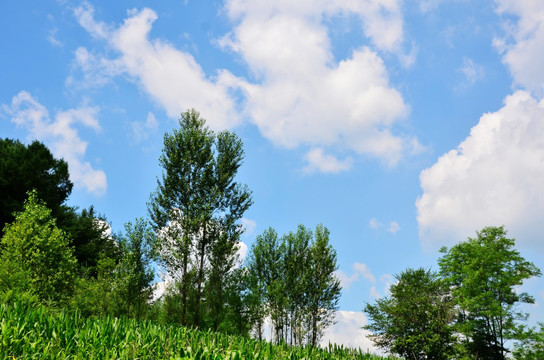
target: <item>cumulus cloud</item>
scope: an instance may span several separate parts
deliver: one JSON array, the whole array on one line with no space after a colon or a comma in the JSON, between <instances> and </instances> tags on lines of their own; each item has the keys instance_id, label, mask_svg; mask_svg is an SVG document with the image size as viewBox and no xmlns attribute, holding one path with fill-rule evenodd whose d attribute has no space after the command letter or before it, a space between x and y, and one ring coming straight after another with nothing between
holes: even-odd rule
<instances>
[{"instance_id":1,"label":"cumulus cloud","mask_svg":"<svg viewBox=\"0 0 544 360\"><path fill-rule=\"evenodd\" d=\"M332 148L378 158L388 166L395 166L404 155L413 153L418 143L408 136L394 133L393 127L410 112L400 92L390 85L386 68L377 51L394 53L404 62L411 57L402 51L404 39L401 0L368 0L360 2L330 1L278 1L265 3L251 0L232 0L225 3L224 10L234 25L234 29L216 42L219 46L240 56L249 70L252 80L237 77L222 68L211 77L206 74L190 53L177 49L162 39L149 39L149 33L157 15L152 9L132 10L122 25L114 27L95 20L92 6L85 3L74 11L80 24L94 37L103 41L120 56L113 59L90 54L86 49L77 50L75 62L85 77L91 77L87 83L103 83L113 76L123 74L137 83L173 117L191 106L199 109L213 128L232 128L244 118L255 124L263 135L276 145L288 148L303 146L311 149L306 156L306 173L347 171L353 163L350 157L340 160L332 154L326 154L324 150ZM340 61L334 59L326 22L336 16L354 16L359 18L371 45L355 48L350 56ZM68 79L70 83L78 82L72 77Z\"/></svg>"},{"instance_id":2,"label":"cumulus cloud","mask_svg":"<svg viewBox=\"0 0 544 360\"><path fill-rule=\"evenodd\" d=\"M469 136L456 148L441 156L435 164L420 173L420 183L424 193L416 201L418 226L423 247L428 250L436 250L442 245L451 245L456 242L464 240L485 226L497 226L504 225L521 244L542 250L543 246L540 238L534 236L539 233L541 215L544 211L544 168L544 100L539 102L526 91L518 91L505 98L503 107L496 112L483 115L477 125L472 128Z\"/></svg>"},{"instance_id":3,"label":"cumulus cloud","mask_svg":"<svg viewBox=\"0 0 544 360\"><path fill-rule=\"evenodd\" d=\"M88 143L80 138L76 125L83 125L97 132L101 129L96 117L99 110L97 107L83 107L57 112L53 118L50 117L48 110L26 91L22 91L12 98L11 105L3 105L2 110L11 117L11 121L18 126L25 128L29 131L29 138L39 140L48 145L55 156L62 158L69 164L70 177L76 187L85 188L88 192L98 195L105 194L107 187L106 174L101 170L95 170L84 158Z\"/></svg>"},{"instance_id":4,"label":"cumulus cloud","mask_svg":"<svg viewBox=\"0 0 544 360\"><path fill-rule=\"evenodd\" d=\"M109 47L119 54L118 58L111 59L103 56L90 55L88 49L80 48L76 53L76 63L86 76L91 78L98 85L112 76L125 75L136 83L166 110L169 116L175 118L182 112L190 108L197 108L212 129L222 129L231 127L239 123L239 117L234 108L234 103L229 94L233 77L227 70L220 70L212 77L207 76L191 54L177 49L167 42L159 39L149 39L148 35L154 22L158 17L154 11L148 8L137 10L130 10L123 24L118 27L110 26L94 19L94 9L90 4L86 3L75 9L75 15L81 26L94 37L107 43ZM70 83L76 82L75 78L68 78Z\"/></svg>"},{"instance_id":5,"label":"cumulus cloud","mask_svg":"<svg viewBox=\"0 0 544 360\"><path fill-rule=\"evenodd\" d=\"M368 323L365 314L361 312L347 311L337 311L335 317L335 324L326 329L322 340L320 344L322 346L326 346L330 343L334 343L355 348L359 348L364 351L368 351L375 354L381 353L379 349L375 348L372 342L368 337L370 332L361 328Z\"/></svg>"},{"instance_id":6,"label":"cumulus cloud","mask_svg":"<svg viewBox=\"0 0 544 360\"><path fill-rule=\"evenodd\" d=\"M496 47L503 55L503 61L508 67L513 77L516 84L525 87L527 90L534 91L540 94L544 94L544 70L542 66L544 63L544 53L542 50L544 47L544 2L538 1L496 0L498 14L513 15L517 18L517 22L513 23L509 21L505 21L505 28L508 30L506 36L502 38L495 38L494 43Z\"/></svg>"},{"instance_id":7,"label":"cumulus cloud","mask_svg":"<svg viewBox=\"0 0 544 360\"><path fill-rule=\"evenodd\" d=\"M409 145L405 139L392 133L391 128L400 119L407 115L408 108L399 92L389 85L388 75L382 60L376 52L364 46L354 50L350 57L336 62L333 56L326 26L321 22L325 16L343 12L363 16L356 8L343 7L337 2L300 3L284 2L274 2L264 6L251 1L229 1L226 6L228 14L236 25L233 31L221 40L220 44L240 55L254 75L258 83L252 83L239 79L239 85L245 95L245 112L259 128L262 134L277 145L289 148L305 145L314 147L339 146L363 155L372 155L392 166L398 162ZM329 158L327 164L334 164L321 170L345 169L350 163ZM315 149L306 157L324 155ZM388 41L375 38L377 42L388 48ZM312 165L312 170L321 168ZM379 2L368 2L377 6Z\"/></svg>"}]
</instances>

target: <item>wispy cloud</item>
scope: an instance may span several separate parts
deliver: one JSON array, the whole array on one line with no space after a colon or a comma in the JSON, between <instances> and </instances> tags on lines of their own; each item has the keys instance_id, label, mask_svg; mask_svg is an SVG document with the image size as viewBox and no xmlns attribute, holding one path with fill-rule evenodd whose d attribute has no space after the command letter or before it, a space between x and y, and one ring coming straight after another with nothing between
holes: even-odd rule
<instances>
[{"instance_id":1,"label":"wispy cloud","mask_svg":"<svg viewBox=\"0 0 544 360\"><path fill-rule=\"evenodd\" d=\"M234 102L229 94L233 80L232 74L225 70L218 70L215 76L207 76L191 54L177 49L169 43L160 39L150 40L148 36L153 24L158 17L154 11L148 8L130 11L122 26L116 27L94 19L94 9L91 4L85 2L73 12L81 25L95 38L105 43L107 47L118 53L120 57L114 58L92 54L85 48L79 48L76 54L76 64L83 73L84 79L97 85L101 85L114 76L125 75L140 86L153 99L164 108L169 116L173 118L178 117L180 113L190 108L197 108L213 129L222 129L232 127L239 123L241 118L234 108ZM71 84L78 83L77 77L71 76L67 81Z\"/></svg>"},{"instance_id":2,"label":"wispy cloud","mask_svg":"<svg viewBox=\"0 0 544 360\"><path fill-rule=\"evenodd\" d=\"M133 136L134 140L138 143L149 138L149 136L157 131L158 127L158 122L153 113L149 112L147 118L145 122L135 122L131 123Z\"/></svg>"},{"instance_id":3,"label":"wispy cloud","mask_svg":"<svg viewBox=\"0 0 544 360\"><path fill-rule=\"evenodd\" d=\"M95 170L90 163L84 160L88 143L80 138L76 125L80 124L97 132L101 129L96 117L99 107L83 107L57 112L53 118L50 117L48 110L26 91L22 91L13 97L10 105L2 105L2 110L10 117L12 122L28 130L30 139L37 139L49 146L56 157L64 158L69 166L70 177L76 187L83 188L96 195L101 195L105 193L107 188L106 174L101 170Z\"/></svg>"},{"instance_id":4,"label":"wispy cloud","mask_svg":"<svg viewBox=\"0 0 544 360\"><path fill-rule=\"evenodd\" d=\"M387 231L393 234L396 234L401 229L399 224L395 221L391 221L389 224Z\"/></svg>"},{"instance_id":5,"label":"wispy cloud","mask_svg":"<svg viewBox=\"0 0 544 360\"><path fill-rule=\"evenodd\" d=\"M353 163L353 159L349 157L343 160L340 160L335 157L336 156L325 154L322 148L315 148L307 153L305 156L305 160L307 161L307 165L304 169L304 173L311 174L316 172L327 173L337 173L349 170Z\"/></svg>"},{"instance_id":6,"label":"wispy cloud","mask_svg":"<svg viewBox=\"0 0 544 360\"><path fill-rule=\"evenodd\" d=\"M465 76L465 78L469 84L473 84L485 77L484 67L480 65L475 63L472 59L468 58L464 58L462 67L458 70Z\"/></svg>"}]
</instances>

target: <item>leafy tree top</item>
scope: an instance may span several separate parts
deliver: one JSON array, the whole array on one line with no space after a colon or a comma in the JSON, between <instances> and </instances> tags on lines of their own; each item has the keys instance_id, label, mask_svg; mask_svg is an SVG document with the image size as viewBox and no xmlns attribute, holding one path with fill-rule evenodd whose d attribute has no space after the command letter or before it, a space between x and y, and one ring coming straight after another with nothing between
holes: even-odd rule
<instances>
[{"instance_id":1,"label":"leafy tree top","mask_svg":"<svg viewBox=\"0 0 544 360\"><path fill-rule=\"evenodd\" d=\"M73 185L69 179L68 166L63 159L55 159L47 147L38 141L34 141L30 145L26 146L19 141L5 138L0 140L0 228L14 220L14 212L22 211L24 201L27 197L27 192L33 189L37 190L39 198L43 200L52 211L56 218L62 206L72 191Z\"/></svg>"}]
</instances>

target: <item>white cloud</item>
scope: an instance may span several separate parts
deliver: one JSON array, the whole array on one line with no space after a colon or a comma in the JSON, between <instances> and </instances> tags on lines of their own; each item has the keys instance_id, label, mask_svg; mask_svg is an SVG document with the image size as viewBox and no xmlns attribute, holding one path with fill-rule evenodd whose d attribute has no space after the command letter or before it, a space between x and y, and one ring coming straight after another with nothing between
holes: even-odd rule
<instances>
[{"instance_id":1,"label":"white cloud","mask_svg":"<svg viewBox=\"0 0 544 360\"><path fill-rule=\"evenodd\" d=\"M451 245L456 242L464 240L485 226L497 226L504 225L521 244L535 248L543 249L543 242L534 235L540 233L541 215L544 211L544 131L544 100L537 102L528 92L518 91L504 100L504 105L499 111L483 115L477 125L472 128L470 134L457 148L441 156L435 164L420 173L420 183L424 193L416 201L420 237L424 248L428 250L436 250L442 245Z\"/></svg>"},{"instance_id":2,"label":"white cloud","mask_svg":"<svg viewBox=\"0 0 544 360\"><path fill-rule=\"evenodd\" d=\"M190 108L197 108L212 129L222 129L231 127L239 123L240 118L234 109L234 102L228 94L234 78L227 70L219 70L214 77L207 77L201 67L189 53L178 50L164 40L147 38L153 23L158 17L153 10L146 8L140 11L132 10L128 12L129 16L122 25L116 28L94 20L94 8L89 3L85 3L74 11L81 26L87 30L93 37L107 42L108 46L120 54L119 58L111 59L104 57L90 56L88 50L81 48L76 53L76 63L86 76L99 85L109 77L121 74L127 75L164 108L170 117L177 118L180 113ZM72 78L68 78L69 83L77 82Z\"/></svg>"},{"instance_id":3,"label":"white cloud","mask_svg":"<svg viewBox=\"0 0 544 360\"><path fill-rule=\"evenodd\" d=\"M366 264L362 263L355 262L352 267L355 272L349 277L344 271L340 270L336 270L336 276L340 281L341 285L343 289L349 289L352 283L359 281L360 277L364 278L374 284L376 283L376 279L372 272Z\"/></svg>"},{"instance_id":4,"label":"white cloud","mask_svg":"<svg viewBox=\"0 0 544 360\"><path fill-rule=\"evenodd\" d=\"M158 122L155 117L153 113L149 112L147 118L145 122L132 122L132 130L134 139L136 142L140 142L148 138L150 134L156 132L158 128Z\"/></svg>"},{"instance_id":5,"label":"white cloud","mask_svg":"<svg viewBox=\"0 0 544 360\"><path fill-rule=\"evenodd\" d=\"M384 274L380 276L380 282L385 283L384 288L384 292L385 296L389 296L391 295L390 290L391 286L394 284L395 280L395 278L390 274Z\"/></svg>"},{"instance_id":6,"label":"white cloud","mask_svg":"<svg viewBox=\"0 0 544 360\"><path fill-rule=\"evenodd\" d=\"M503 55L503 61L508 67L514 78L515 83L524 87L529 90L542 94L544 93L544 69L541 64L544 64L544 53L542 50L544 47L544 2L537 0L526 1L510 0L496 0L497 6L497 10L499 14L513 15L517 18L517 23L505 22L505 27L508 33L505 38L495 38L494 43L497 48Z\"/></svg>"},{"instance_id":7,"label":"white cloud","mask_svg":"<svg viewBox=\"0 0 544 360\"><path fill-rule=\"evenodd\" d=\"M390 221L387 227L386 231L392 233L393 235L401 229L399 224L395 221ZM373 230L377 230L383 227L383 223L381 223L378 219L374 218L372 218L369 222L369 227L373 229Z\"/></svg>"},{"instance_id":8,"label":"white cloud","mask_svg":"<svg viewBox=\"0 0 544 360\"><path fill-rule=\"evenodd\" d=\"M361 19L365 35L371 39L375 46L383 50L397 53L401 53L401 48L404 38L401 0L374 0L354 1L332 0L302 0L296 1L282 0L270 2L266 2L251 0L227 0L225 6L226 12L231 19L236 20L243 18L251 18L252 21L267 20L272 17L280 14L295 18L306 18L310 20L320 20L323 16L346 15L353 15Z\"/></svg>"},{"instance_id":9,"label":"white cloud","mask_svg":"<svg viewBox=\"0 0 544 360\"><path fill-rule=\"evenodd\" d=\"M333 146L353 151L358 154L375 156L391 166L397 163L408 146L407 141L401 137L392 134L391 127L409 112L400 93L389 85L387 72L381 58L368 47L362 47L353 51L351 57L338 62L334 61L326 28L320 21L326 13L326 7L310 6L311 10L301 5L302 9L294 4L294 9L282 3L269 9L255 9L251 7L245 10L231 11L231 18L238 23L233 32L221 40L221 44L240 54L259 83L249 83L239 78L239 84L246 97L245 112L259 128L262 134L277 145L292 148L302 145L317 147ZM346 168L349 163L345 162L340 168ZM320 155L314 150L313 156Z\"/></svg>"},{"instance_id":10,"label":"white cloud","mask_svg":"<svg viewBox=\"0 0 544 360\"><path fill-rule=\"evenodd\" d=\"M376 230L382 226L383 224L376 219L377 218L373 218L369 221L369 225L372 229Z\"/></svg>"},{"instance_id":11,"label":"white cloud","mask_svg":"<svg viewBox=\"0 0 544 360\"><path fill-rule=\"evenodd\" d=\"M349 157L341 161L332 155L324 154L323 149L319 148L315 148L308 152L305 156L305 160L307 161L308 165L304 168L304 172L310 174L315 172L328 173L336 173L349 170L352 167L353 159Z\"/></svg>"},{"instance_id":12,"label":"white cloud","mask_svg":"<svg viewBox=\"0 0 544 360\"><path fill-rule=\"evenodd\" d=\"M123 62L118 59L109 59L97 56L83 47L78 47L74 53L74 68L82 71L82 78L78 80L71 74L65 81L66 86L78 89L86 89L99 86L102 86L110 82L113 77L123 74L124 70Z\"/></svg>"},{"instance_id":13,"label":"white cloud","mask_svg":"<svg viewBox=\"0 0 544 360\"><path fill-rule=\"evenodd\" d=\"M320 345L325 347L330 343L334 343L355 348L359 348L364 351L368 351L375 354L381 353L379 349L375 348L372 342L368 337L370 332L361 328L368 323L365 314L361 312L347 311L337 311L335 316L336 324L333 325L326 329Z\"/></svg>"},{"instance_id":14,"label":"white cloud","mask_svg":"<svg viewBox=\"0 0 544 360\"><path fill-rule=\"evenodd\" d=\"M80 138L75 125L80 124L97 132L101 129L96 117L99 110L97 107L82 107L58 112L52 120L48 110L26 91L22 91L12 98L11 105L2 105L2 109L11 117L11 121L17 125L26 128L30 134L29 138L39 140L48 145L55 156L63 158L69 165L70 177L76 187L81 187L96 195L101 195L105 193L107 188L106 174L101 170L95 170L89 162L83 160L86 152L88 143Z\"/></svg>"},{"instance_id":15,"label":"white cloud","mask_svg":"<svg viewBox=\"0 0 544 360\"><path fill-rule=\"evenodd\" d=\"M350 276L348 276L345 272L341 270L336 270L335 275L338 279L340 282L342 289L346 290L350 288L352 283L353 283L359 280L359 275L358 273L354 273Z\"/></svg>"},{"instance_id":16,"label":"white cloud","mask_svg":"<svg viewBox=\"0 0 544 360\"><path fill-rule=\"evenodd\" d=\"M244 262L248 252L248 247L244 242L240 241L238 243L237 255L238 257L238 263L241 264Z\"/></svg>"},{"instance_id":17,"label":"white cloud","mask_svg":"<svg viewBox=\"0 0 544 360\"><path fill-rule=\"evenodd\" d=\"M257 225L255 221L247 218L243 218L240 220L244 230L244 236L247 237L251 236L254 232L257 226Z\"/></svg>"},{"instance_id":18,"label":"white cloud","mask_svg":"<svg viewBox=\"0 0 544 360\"><path fill-rule=\"evenodd\" d=\"M369 297L372 299L380 299L382 297L381 295L377 290L376 286L372 286L370 289Z\"/></svg>"},{"instance_id":19,"label":"white cloud","mask_svg":"<svg viewBox=\"0 0 544 360\"><path fill-rule=\"evenodd\" d=\"M485 75L484 67L475 63L472 59L468 58L463 58L463 66L458 70L463 73L465 77L469 84L473 84L477 81L483 79Z\"/></svg>"},{"instance_id":20,"label":"white cloud","mask_svg":"<svg viewBox=\"0 0 544 360\"><path fill-rule=\"evenodd\" d=\"M400 225L395 221L391 221L387 230L389 232L393 234L396 234L396 232L400 231Z\"/></svg>"},{"instance_id":21,"label":"white cloud","mask_svg":"<svg viewBox=\"0 0 544 360\"><path fill-rule=\"evenodd\" d=\"M55 21L54 17L50 14L49 15L48 13L47 18L51 24L51 28L48 30L47 41L54 46L61 47L64 45L57 39L56 35L58 31L58 29L55 25Z\"/></svg>"},{"instance_id":22,"label":"white cloud","mask_svg":"<svg viewBox=\"0 0 544 360\"><path fill-rule=\"evenodd\" d=\"M149 32L158 15L151 9L131 10L123 25L114 27L95 20L92 6L86 3L75 10L79 22L92 36L105 42L120 55L114 59L89 54L88 50L82 48L76 52L76 66L82 70L85 83L99 85L120 74L126 75L138 84L167 111L169 116L176 117L187 108L194 107L200 110L212 128L230 128L240 123L240 119L245 118L257 125L262 134L277 145L289 148L307 146L311 148L306 157L306 172L340 172L350 168L352 161L350 157L342 160L322 150L327 147L378 158L388 166L394 166L407 153L414 150L414 139L393 133L392 127L406 116L409 110L399 91L389 85L388 74L380 56L368 46L355 47L350 57L338 62L334 59L325 21L336 16L355 16L361 19L364 32L376 49L396 54L402 63L414 60L412 54L405 55L402 49L404 40L401 0L368 0L360 2L330 1L278 1L265 3L251 0L232 0L225 3L224 11L234 24L234 30L216 42L225 49L230 49L242 57L255 81L251 82L234 76L226 70L218 70L214 76L208 76L188 52L180 51L162 39L149 39ZM241 113L236 110L234 93L242 94ZM66 82L73 84L78 82L71 76Z\"/></svg>"},{"instance_id":23,"label":"white cloud","mask_svg":"<svg viewBox=\"0 0 544 360\"><path fill-rule=\"evenodd\" d=\"M369 268L366 264L356 262L353 266L353 269L363 276L362 277L366 279L372 283L376 283L376 279Z\"/></svg>"},{"instance_id":24,"label":"white cloud","mask_svg":"<svg viewBox=\"0 0 544 360\"><path fill-rule=\"evenodd\" d=\"M53 28L48 31L48 35L47 38L48 42L55 46L60 47L64 46L63 45L56 37L56 34L58 30L55 26L55 28Z\"/></svg>"}]
</instances>

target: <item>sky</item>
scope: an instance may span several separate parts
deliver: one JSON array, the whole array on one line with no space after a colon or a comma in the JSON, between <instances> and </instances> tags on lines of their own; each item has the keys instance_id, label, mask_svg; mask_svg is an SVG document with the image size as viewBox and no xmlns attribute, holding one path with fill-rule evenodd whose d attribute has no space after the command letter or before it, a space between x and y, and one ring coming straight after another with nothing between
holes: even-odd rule
<instances>
[{"instance_id":1,"label":"sky","mask_svg":"<svg viewBox=\"0 0 544 360\"><path fill-rule=\"evenodd\" d=\"M256 236L271 226L281 234L296 230L298 223L312 228L321 223L331 231L331 243L337 252L342 292L336 325L327 331L325 340L374 350L361 327L368 321L361 310L365 303L387 295L395 276L410 266L437 269L438 249L466 240L484 227L504 225L523 256L544 270L544 244L541 227L544 213L544 4L539 0L470 1L466 0L339 0L112 1L21 1L1 2L0 13L0 138L16 138L28 144L36 138L68 162L74 189L67 204L85 209L92 205L111 222L114 232L122 231L124 223L147 215L146 203L162 171L158 163L164 133L175 129L181 112L195 107L213 130L232 130L242 139L246 155L237 180L253 190L254 205L244 214L243 248L250 247ZM535 296L536 304L522 307L530 313L530 325L544 320L544 278L527 280L521 289Z\"/></svg>"}]
</instances>

